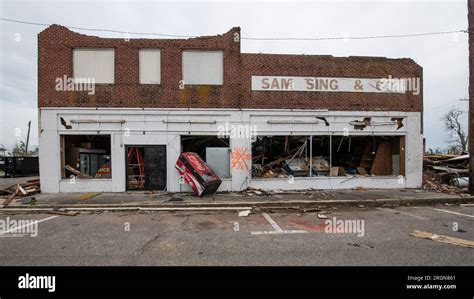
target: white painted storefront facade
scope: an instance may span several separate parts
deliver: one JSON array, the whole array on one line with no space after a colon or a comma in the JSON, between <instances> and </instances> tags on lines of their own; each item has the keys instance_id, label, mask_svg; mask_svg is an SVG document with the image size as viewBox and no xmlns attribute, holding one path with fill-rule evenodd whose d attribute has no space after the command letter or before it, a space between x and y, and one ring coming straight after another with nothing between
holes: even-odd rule
<instances>
[{"instance_id":1,"label":"white painted storefront facade","mask_svg":"<svg viewBox=\"0 0 474 299\"><path fill-rule=\"evenodd\" d=\"M295 177L290 181L286 178L252 178L250 170L251 166L251 158L247 162L247 166L243 168L231 168L231 179L224 179L218 191L238 191L251 187L265 189L300 190L307 189L348 189L357 187L372 188L419 188L422 182L422 153L423 147L421 127L421 112L293 110L225 109L177 109L105 108L40 108L40 132L39 136L40 152L40 176L42 192L48 193L67 192L126 192L126 156L125 149L127 145L166 145L167 161L167 191L173 192L190 191L190 187L180 183L179 173L174 167L181 149L180 138L184 135L217 135L221 127L255 126L258 135L286 135L307 136L326 135L405 136L405 176L378 176L312 177ZM61 161L60 136L73 134L84 135L111 135L111 157L112 179L61 179ZM237 138L230 136L230 150L245 149L251 152L252 137ZM355 130L350 122L371 116L372 122L380 125L367 126L364 130ZM391 118L403 118L403 127L397 129ZM67 130L60 122L61 117L73 127ZM324 116L331 126L326 126L324 121L315 118Z\"/></svg>"}]
</instances>

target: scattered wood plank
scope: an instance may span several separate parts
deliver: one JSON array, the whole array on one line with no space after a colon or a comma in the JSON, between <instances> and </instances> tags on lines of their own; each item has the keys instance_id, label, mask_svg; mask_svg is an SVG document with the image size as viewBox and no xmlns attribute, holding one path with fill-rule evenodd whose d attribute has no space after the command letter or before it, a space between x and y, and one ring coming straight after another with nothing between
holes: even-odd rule
<instances>
[{"instance_id":1,"label":"scattered wood plank","mask_svg":"<svg viewBox=\"0 0 474 299\"><path fill-rule=\"evenodd\" d=\"M4 208L6 208L11 202L17 194L18 192L18 187L15 192L8 197L8 199L4 202L3 207Z\"/></svg>"},{"instance_id":2,"label":"scattered wood plank","mask_svg":"<svg viewBox=\"0 0 474 299\"><path fill-rule=\"evenodd\" d=\"M81 173L80 171L73 167L69 165L66 165L64 168L69 171L75 175L80 178L91 178L93 177L86 174Z\"/></svg>"},{"instance_id":3,"label":"scattered wood plank","mask_svg":"<svg viewBox=\"0 0 474 299\"><path fill-rule=\"evenodd\" d=\"M433 240L434 241L450 244L464 247L473 248L474 248L474 241L457 238L443 235L439 235L423 231L418 230L414 230L410 235L415 237Z\"/></svg>"},{"instance_id":4,"label":"scattered wood plank","mask_svg":"<svg viewBox=\"0 0 474 299\"><path fill-rule=\"evenodd\" d=\"M78 214L78 212L59 211L49 211L46 213L51 214L66 216L77 216Z\"/></svg>"},{"instance_id":5,"label":"scattered wood plank","mask_svg":"<svg viewBox=\"0 0 474 299\"><path fill-rule=\"evenodd\" d=\"M17 188L23 195L27 195L28 194L20 184L17 184Z\"/></svg>"},{"instance_id":6,"label":"scattered wood plank","mask_svg":"<svg viewBox=\"0 0 474 299\"><path fill-rule=\"evenodd\" d=\"M81 200L85 200L99 195L103 193L101 192L88 192L90 193L85 193L79 196L78 199Z\"/></svg>"}]
</instances>

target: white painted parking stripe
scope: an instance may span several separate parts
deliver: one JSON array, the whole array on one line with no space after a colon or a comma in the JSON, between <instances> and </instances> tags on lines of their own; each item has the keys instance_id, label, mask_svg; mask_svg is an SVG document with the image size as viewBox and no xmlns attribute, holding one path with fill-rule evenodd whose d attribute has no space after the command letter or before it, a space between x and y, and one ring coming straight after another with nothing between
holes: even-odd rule
<instances>
[{"instance_id":1,"label":"white painted parking stripe","mask_svg":"<svg viewBox=\"0 0 474 299\"><path fill-rule=\"evenodd\" d=\"M282 232L283 231L279 226L267 213L263 213L262 215L263 215L265 219L269 222L274 229L274 230L278 232Z\"/></svg>"},{"instance_id":2,"label":"white painted parking stripe","mask_svg":"<svg viewBox=\"0 0 474 299\"><path fill-rule=\"evenodd\" d=\"M432 209L440 212L443 212L457 215L462 216L471 217L469 218L474 218L474 215L465 214L452 211L442 209L438 209L434 208Z\"/></svg>"},{"instance_id":3,"label":"white painted parking stripe","mask_svg":"<svg viewBox=\"0 0 474 299\"><path fill-rule=\"evenodd\" d=\"M264 217L270 224L274 229L274 231L257 231L251 232L252 235L256 235L273 234L289 234L304 233L308 233L308 231L302 230L284 230L266 213L261 213Z\"/></svg>"},{"instance_id":4,"label":"white painted parking stripe","mask_svg":"<svg viewBox=\"0 0 474 299\"><path fill-rule=\"evenodd\" d=\"M271 234L287 234L304 233L308 233L308 231L300 230L282 230L281 232L279 231L259 231L251 232L252 235L256 235Z\"/></svg>"},{"instance_id":5,"label":"white painted parking stripe","mask_svg":"<svg viewBox=\"0 0 474 299\"><path fill-rule=\"evenodd\" d=\"M31 222L28 224L24 225L20 227L15 227L6 231L0 232L0 235L6 234L11 232L14 231L20 231L24 228L32 225L35 222ZM38 223L38 224L45 221L58 217L57 214L56 216L52 216L41 220L37 220L36 223Z\"/></svg>"},{"instance_id":6,"label":"white painted parking stripe","mask_svg":"<svg viewBox=\"0 0 474 299\"><path fill-rule=\"evenodd\" d=\"M377 208L380 210L386 210L388 211L400 213L400 214L413 217L421 220L427 220L426 218L413 214L406 212L401 211L388 208Z\"/></svg>"}]
</instances>

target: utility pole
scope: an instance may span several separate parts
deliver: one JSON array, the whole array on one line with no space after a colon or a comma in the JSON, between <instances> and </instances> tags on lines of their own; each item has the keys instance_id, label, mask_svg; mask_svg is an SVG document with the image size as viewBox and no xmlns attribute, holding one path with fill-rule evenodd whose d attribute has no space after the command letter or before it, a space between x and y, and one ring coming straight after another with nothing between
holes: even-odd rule
<instances>
[{"instance_id":1,"label":"utility pole","mask_svg":"<svg viewBox=\"0 0 474 299\"><path fill-rule=\"evenodd\" d=\"M25 156L28 156L28 149L29 141L30 131L31 125L31 121L29 121L28 124L28 130L26 142L25 151Z\"/></svg>"},{"instance_id":2,"label":"utility pole","mask_svg":"<svg viewBox=\"0 0 474 299\"><path fill-rule=\"evenodd\" d=\"M468 33L469 55L469 103L468 122L469 120L468 129L468 136L469 140L468 144L469 160L469 193L474 196L474 163L473 159L474 155L474 123L473 125L474 117L474 70L473 72L474 64L474 38L473 34L474 28L474 7L473 0L468 0Z\"/></svg>"}]
</instances>

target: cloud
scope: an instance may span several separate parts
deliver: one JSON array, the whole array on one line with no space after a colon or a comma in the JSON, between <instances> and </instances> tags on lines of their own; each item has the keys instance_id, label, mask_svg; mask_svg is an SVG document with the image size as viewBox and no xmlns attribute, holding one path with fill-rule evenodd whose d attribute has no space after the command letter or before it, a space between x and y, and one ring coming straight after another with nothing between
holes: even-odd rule
<instances>
[{"instance_id":1,"label":"cloud","mask_svg":"<svg viewBox=\"0 0 474 299\"><path fill-rule=\"evenodd\" d=\"M233 26L241 26L243 36L255 37L292 36L299 37L356 36L397 34L467 29L467 9L465 1L438 2L344 1L305 1L221 2L179 1L175 2L153 1L103 1L99 2L83 1L20 1L1 1L1 17L45 23L55 23L80 27L115 29L127 31L150 32L190 35L211 35L223 33ZM429 113L433 108L451 103L457 104L458 99L467 97L468 83L468 47L466 34L384 39L361 41L282 41L242 41L242 52L290 53L299 54L322 54L338 56L384 56L393 58L410 57L424 68L425 132L428 147L445 147L447 136L439 122L441 109ZM1 136L0 143L11 145L18 139L11 132L12 128L25 125L30 118L36 124L37 114L36 110L37 100L36 82L37 66L37 35L44 27L0 22L1 40L0 72L1 90ZM118 34L101 32L100 36L123 36ZM32 137L32 144L37 144L37 132ZM21 41L14 40L20 35ZM464 108L468 105L460 104Z\"/></svg>"}]
</instances>

